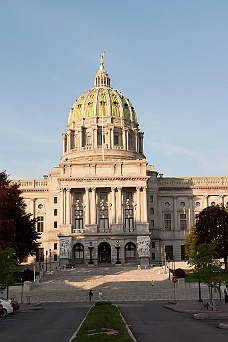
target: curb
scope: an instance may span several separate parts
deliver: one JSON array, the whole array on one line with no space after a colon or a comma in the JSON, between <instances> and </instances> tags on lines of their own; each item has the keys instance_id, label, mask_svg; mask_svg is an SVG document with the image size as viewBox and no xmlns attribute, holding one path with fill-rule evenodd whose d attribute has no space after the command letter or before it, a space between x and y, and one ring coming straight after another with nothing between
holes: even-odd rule
<instances>
[{"instance_id":1,"label":"curb","mask_svg":"<svg viewBox=\"0 0 228 342\"><path fill-rule=\"evenodd\" d=\"M43 308L41 304L39 303L35 304L24 304L20 305L20 309L18 310L23 311L27 310L26 311L42 310Z\"/></svg>"},{"instance_id":2,"label":"curb","mask_svg":"<svg viewBox=\"0 0 228 342\"><path fill-rule=\"evenodd\" d=\"M228 329L228 324L222 323L221 323L217 326L221 329Z\"/></svg>"}]
</instances>

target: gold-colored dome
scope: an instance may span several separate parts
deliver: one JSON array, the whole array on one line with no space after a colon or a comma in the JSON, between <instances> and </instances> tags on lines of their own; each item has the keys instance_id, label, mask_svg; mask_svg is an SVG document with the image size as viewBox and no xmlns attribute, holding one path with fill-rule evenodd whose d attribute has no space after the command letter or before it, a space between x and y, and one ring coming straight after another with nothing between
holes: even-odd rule
<instances>
[{"instance_id":1,"label":"gold-colored dome","mask_svg":"<svg viewBox=\"0 0 228 342\"><path fill-rule=\"evenodd\" d=\"M94 79L94 87L81 95L74 103L70 111L68 119L68 125L82 118L91 117L98 117L105 116L118 117L130 120L131 121L137 123L136 113L129 99L128 99L120 92L111 88L110 83L110 79L108 75L108 72L104 70L104 64L103 60L104 56L104 52L100 56L100 70L98 70Z\"/></svg>"}]
</instances>

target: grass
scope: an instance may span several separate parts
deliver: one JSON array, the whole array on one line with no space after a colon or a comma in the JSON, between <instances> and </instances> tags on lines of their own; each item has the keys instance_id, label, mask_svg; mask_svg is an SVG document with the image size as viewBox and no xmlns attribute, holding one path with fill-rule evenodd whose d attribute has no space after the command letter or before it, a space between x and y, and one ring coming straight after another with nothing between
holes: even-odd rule
<instances>
[{"instance_id":1,"label":"grass","mask_svg":"<svg viewBox=\"0 0 228 342\"><path fill-rule=\"evenodd\" d=\"M185 281L188 282L198 282L198 279L197 275L191 272L187 274L185 278ZM226 282L226 286L228 286L228 273L226 272L225 272L221 273L221 275L222 281Z\"/></svg>"},{"instance_id":2,"label":"grass","mask_svg":"<svg viewBox=\"0 0 228 342\"><path fill-rule=\"evenodd\" d=\"M133 340L129 334L125 324L121 316L117 307L108 302L97 302L90 310L86 318L80 328L76 336L71 342L104 342L108 341L115 342L132 342Z\"/></svg>"}]
</instances>

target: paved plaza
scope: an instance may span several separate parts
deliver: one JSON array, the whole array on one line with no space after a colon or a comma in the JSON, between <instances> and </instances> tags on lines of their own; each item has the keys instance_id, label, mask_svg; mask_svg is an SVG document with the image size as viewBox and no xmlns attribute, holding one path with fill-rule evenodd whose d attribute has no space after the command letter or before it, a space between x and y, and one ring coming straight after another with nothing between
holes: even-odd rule
<instances>
[{"instance_id":1,"label":"paved plaza","mask_svg":"<svg viewBox=\"0 0 228 342\"><path fill-rule=\"evenodd\" d=\"M199 294L198 287L198 283L185 283L184 279L180 279L179 282L174 285L170 278L168 269L157 267L151 267L144 269L138 269L138 267L113 266L111 267L87 267L49 271L39 280L35 283L25 282L24 287L10 287L10 297L14 297L19 301L35 303L40 302L57 302L80 301L89 301L89 290L93 290L93 301L103 300L118 301L127 301L132 300L136 301L149 300L197 300ZM208 298L208 289L206 285L201 284L201 291L203 300ZM219 298L219 294L214 292L214 299ZM150 285L152 280L154 281L154 286ZM98 294L102 291L102 297Z\"/></svg>"}]
</instances>

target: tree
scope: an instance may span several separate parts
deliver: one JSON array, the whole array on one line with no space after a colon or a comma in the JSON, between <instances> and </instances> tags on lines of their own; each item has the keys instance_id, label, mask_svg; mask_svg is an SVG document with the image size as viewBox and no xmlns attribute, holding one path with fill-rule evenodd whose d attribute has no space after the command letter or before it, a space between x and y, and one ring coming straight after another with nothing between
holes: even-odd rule
<instances>
[{"instance_id":1,"label":"tree","mask_svg":"<svg viewBox=\"0 0 228 342\"><path fill-rule=\"evenodd\" d=\"M212 273L220 268L216 261L213 257L217 254L215 248L216 250L216 244L214 243L210 244L204 243L197 246L197 248L196 253L190 257L188 263L193 266L194 266L194 272L197 277L199 277L200 281L208 285L209 292L209 296L212 300L212 286L216 288L218 282L216 273Z\"/></svg>"},{"instance_id":2,"label":"tree","mask_svg":"<svg viewBox=\"0 0 228 342\"><path fill-rule=\"evenodd\" d=\"M195 226L192 226L190 230L190 232L188 236L186 237L185 242L185 253L187 257L188 258L192 258L196 254L197 246L197 239Z\"/></svg>"},{"instance_id":3,"label":"tree","mask_svg":"<svg viewBox=\"0 0 228 342\"><path fill-rule=\"evenodd\" d=\"M3 250L0 246L0 290L4 290L7 286L7 299L8 297L8 286L13 285L14 283L14 272L16 268L16 261L14 257L15 250L11 248L7 248Z\"/></svg>"},{"instance_id":4,"label":"tree","mask_svg":"<svg viewBox=\"0 0 228 342\"><path fill-rule=\"evenodd\" d=\"M36 220L31 218L31 214L26 213L26 205L22 196L21 195L21 191L18 184L11 184L5 172L1 172L0 175L0 246L4 249L11 246L15 251L15 258L21 261L25 257L29 255L34 255L36 251L40 244L38 240L40 237L36 230L35 223L36 225Z\"/></svg>"},{"instance_id":5,"label":"tree","mask_svg":"<svg viewBox=\"0 0 228 342\"><path fill-rule=\"evenodd\" d=\"M210 206L202 210L198 215L195 227L196 227L195 234L196 232L197 245L204 243L210 244L215 241L216 246L216 250L219 256L224 259L225 269L228 270L227 264L228 254L228 212L224 206L215 205L217 206Z\"/></svg>"}]
</instances>

